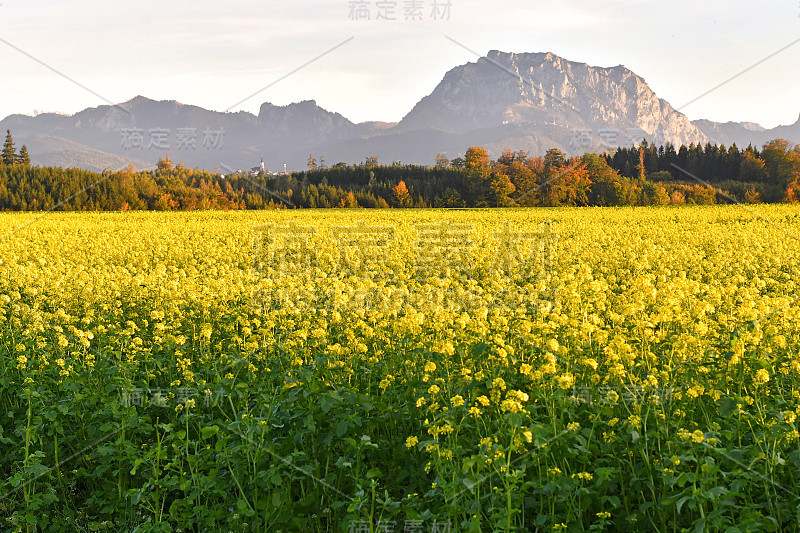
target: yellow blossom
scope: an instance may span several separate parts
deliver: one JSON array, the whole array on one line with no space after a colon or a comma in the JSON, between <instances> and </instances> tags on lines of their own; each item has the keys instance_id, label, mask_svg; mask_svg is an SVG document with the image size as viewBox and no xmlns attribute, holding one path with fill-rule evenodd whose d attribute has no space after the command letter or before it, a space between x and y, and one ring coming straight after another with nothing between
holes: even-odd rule
<instances>
[{"instance_id":1,"label":"yellow blossom","mask_svg":"<svg viewBox=\"0 0 800 533\"><path fill-rule=\"evenodd\" d=\"M755 375L754 382L759 385L763 385L770 381L770 377L768 371L762 368L757 371Z\"/></svg>"}]
</instances>

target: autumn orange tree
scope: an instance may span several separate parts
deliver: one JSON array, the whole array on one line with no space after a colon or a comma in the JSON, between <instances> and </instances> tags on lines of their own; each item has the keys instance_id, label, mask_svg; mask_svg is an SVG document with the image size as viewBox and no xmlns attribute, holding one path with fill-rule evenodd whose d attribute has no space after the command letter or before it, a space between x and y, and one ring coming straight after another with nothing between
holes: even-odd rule
<instances>
[{"instance_id":1,"label":"autumn orange tree","mask_svg":"<svg viewBox=\"0 0 800 533\"><path fill-rule=\"evenodd\" d=\"M487 206L489 187L491 174L490 159L488 153L484 148L474 146L467 149L465 156L465 180L468 200L468 204L479 206Z\"/></svg>"},{"instance_id":2,"label":"autumn orange tree","mask_svg":"<svg viewBox=\"0 0 800 533\"><path fill-rule=\"evenodd\" d=\"M506 149L497 160L494 166L495 173L506 175L515 189L511 192L512 198L511 204L518 206L530 206L535 205L535 197L533 193L537 186L537 176L543 169L542 157L529 157L528 152L521 150L516 152Z\"/></svg>"},{"instance_id":3,"label":"autumn orange tree","mask_svg":"<svg viewBox=\"0 0 800 533\"><path fill-rule=\"evenodd\" d=\"M515 190L515 188L508 175L501 173L493 173L490 185L489 199L491 207L505 207L513 205L514 203L510 196Z\"/></svg>"},{"instance_id":4,"label":"autumn orange tree","mask_svg":"<svg viewBox=\"0 0 800 533\"><path fill-rule=\"evenodd\" d=\"M588 193L591 182L585 165L579 157L567 162L563 153L557 149L547 150L544 160L544 166L540 184L537 192L541 206L583 206L589 204Z\"/></svg>"},{"instance_id":5,"label":"autumn orange tree","mask_svg":"<svg viewBox=\"0 0 800 533\"><path fill-rule=\"evenodd\" d=\"M402 179L396 186L392 188L393 207L405 208L412 207L413 204L411 195L404 181Z\"/></svg>"}]
</instances>

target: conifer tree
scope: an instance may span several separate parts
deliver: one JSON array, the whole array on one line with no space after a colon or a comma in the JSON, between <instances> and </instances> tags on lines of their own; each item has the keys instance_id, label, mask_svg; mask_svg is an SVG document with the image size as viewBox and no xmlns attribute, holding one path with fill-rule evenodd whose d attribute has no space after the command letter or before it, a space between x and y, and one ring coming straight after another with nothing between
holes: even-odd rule
<instances>
[{"instance_id":1,"label":"conifer tree","mask_svg":"<svg viewBox=\"0 0 800 533\"><path fill-rule=\"evenodd\" d=\"M7 130L7 134L5 142L3 147L2 154L2 163L6 165L13 165L16 161L16 156L15 149L12 136L10 130Z\"/></svg>"},{"instance_id":2,"label":"conifer tree","mask_svg":"<svg viewBox=\"0 0 800 533\"><path fill-rule=\"evenodd\" d=\"M29 167L31 163L30 157L26 145L23 145L21 148L17 157L17 163L22 165L26 167Z\"/></svg>"}]
</instances>

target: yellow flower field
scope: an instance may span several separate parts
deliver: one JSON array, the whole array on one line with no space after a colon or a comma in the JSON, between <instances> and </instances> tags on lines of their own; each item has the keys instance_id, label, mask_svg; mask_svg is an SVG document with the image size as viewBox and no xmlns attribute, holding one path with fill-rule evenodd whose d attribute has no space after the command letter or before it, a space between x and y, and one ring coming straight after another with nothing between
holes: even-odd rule
<instances>
[{"instance_id":1,"label":"yellow flower field","mask_svg":"<svg viewBox=\"0 0 800 533\"><path fill-rule=\"evenodd\" d=\"M800 207L784 205L759 207L375 211L341 210L256 212L0 214L0 529L14 531L780 531L800 528L800 445L796 419L800 411L800 326L798 302Z\"/></svg>"}]
</instances>

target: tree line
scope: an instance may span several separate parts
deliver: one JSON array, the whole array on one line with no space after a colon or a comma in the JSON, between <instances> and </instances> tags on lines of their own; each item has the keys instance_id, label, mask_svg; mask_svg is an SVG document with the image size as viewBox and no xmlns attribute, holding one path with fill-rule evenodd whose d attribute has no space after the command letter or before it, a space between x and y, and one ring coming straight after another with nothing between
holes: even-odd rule
<instances>
[{"instance_id":1,"label":"tree line","mask_svg":"<svg viewBox=\"0 0 800 533\"><path fill-rule=\"evenodd\" d=\"M80 169L31 166L25 146L17 154L9 131L0 166L0 210L167 210L309 208L363 208L565 206L603 206L783 202L797 202L800 198L800 147L780 139L765 144L762 149L715 146L653 146L644 141L638 147L620 148L610 154L593 154L571 157L554 148L542 156L531 156L527 152L506 150L494 161L481 147L472 147L452 162L439 153L433 166L392 164L382 166L374 156L359 164L338 163L326 169L313 163L310 155L309 170L282 175L219 174L174 164L166 155L153 171L136 171L131 167L123 171L98 173Z\"/></svg>"},{"instance_id":2,"label":"tree line","mask_svg":"<svg viewBox=\"0 0 800 533\"><path fill-rule=\"evenodd\" d=\"M800 165L800 145L793 146L783 138L767 142L760 151L750 145L742 151L734 144L729 147L708 144L704 146L692 144L677 149L669 143L658 147L643 141L639 148L619 148L611 155L605 155L607 162L624 177L666 183L706 182L727 192L738 200L773 202L795 202L800 198L798 188Z\"/></svg>"}]
</instances>

